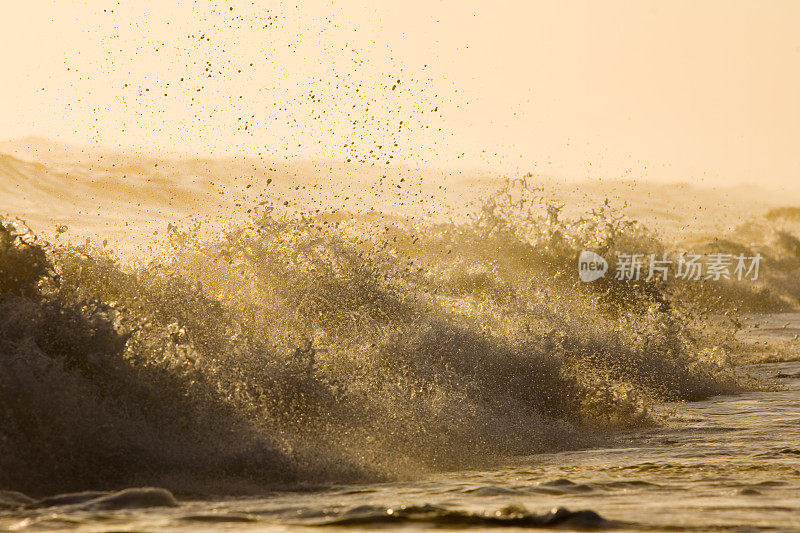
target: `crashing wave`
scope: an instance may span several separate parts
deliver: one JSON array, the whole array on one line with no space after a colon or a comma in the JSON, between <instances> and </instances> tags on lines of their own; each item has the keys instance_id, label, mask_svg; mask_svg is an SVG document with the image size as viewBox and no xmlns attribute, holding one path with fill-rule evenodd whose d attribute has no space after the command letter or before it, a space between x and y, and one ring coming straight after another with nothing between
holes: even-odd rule
<instances>
[{"instance_id":1,"label":"crashing wave","mask_svg":"<svg viewBox=\"0 0 800 533\"><path fill-rule=\"evenodd\" d=\"M437 224L376 215L357 218L322 213L312 218L273 218L265 213L215 239L171 228L171 248L144 264L124 265L100 248L46 245L9 220L0 227L0 487L35 495L151 484L191 492L243 492L308 483L410 477L429 470L473 466L513 455L596 444L616 428L652 424L648 409L651 402L701 398L738 389L724 353L728 330L711 328L696 289L658 282L629 283L611 278L581 285L574 272L580 250L656 252L659 239L633 223L600 211L587 218L562 222L554 205L541 215L500 193L488 201L481 215L463 223Z\"/></svg>"}]
</instances>

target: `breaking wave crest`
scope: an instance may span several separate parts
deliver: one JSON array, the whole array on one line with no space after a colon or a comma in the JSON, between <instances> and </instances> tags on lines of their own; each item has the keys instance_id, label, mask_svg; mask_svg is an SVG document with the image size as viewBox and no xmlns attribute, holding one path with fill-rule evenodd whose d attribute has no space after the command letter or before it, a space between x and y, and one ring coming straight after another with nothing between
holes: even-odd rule
<instances>
[{"instance_id":1,"label":"breaking wave crest","mask_svg":"<svg viewBox=\"0 0 800 533\"><path fill-rule=\"evenodd\" d=\"M656 401L696 399L737 389L724 349L731 331L711 328L696 289L655 282L623 283L610 277L591 284L578 283L574 268L581 249L655 253L662 244L642 228L602 210L580 220L562 221L554 205L541 214L503 192L488 200L482 214L465 223L437 224L377 215L321 214L312 218L273 217L262 212L250 223L210 239L195 228L171 229L171 246L162 254L134 265L121 264L102 249L46 245L9 220L0 227L0 487L37 495L76 490L158 485L182 491L248 491L307 483L411 477L425 471L472 466L510 455L591 445L617 428L651 424L647 406Z\"/></svg>"}]
</instances>

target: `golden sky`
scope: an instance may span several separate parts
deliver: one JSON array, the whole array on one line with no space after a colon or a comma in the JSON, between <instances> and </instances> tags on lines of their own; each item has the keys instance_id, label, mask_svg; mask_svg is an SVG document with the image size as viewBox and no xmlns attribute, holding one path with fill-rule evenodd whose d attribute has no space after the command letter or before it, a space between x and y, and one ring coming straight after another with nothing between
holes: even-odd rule
<instances>
[{"instance_id":1,"label":"golden sky","mask_svg":"<svg viewBox=\"0 0 800 533\"><path fill-rule=\"evenodd\" d=\"M386 164L481 167L510 172L533 171L569 178L593 177L765 183L787 187L800 181L800 1L626 1L476 2L472 1L334 2L169 1L31 0L4 4L0 24L0 139L33 134L74 143L220 155L247 153L272 158L323 157Z\"/></svg>"}]
</instances>

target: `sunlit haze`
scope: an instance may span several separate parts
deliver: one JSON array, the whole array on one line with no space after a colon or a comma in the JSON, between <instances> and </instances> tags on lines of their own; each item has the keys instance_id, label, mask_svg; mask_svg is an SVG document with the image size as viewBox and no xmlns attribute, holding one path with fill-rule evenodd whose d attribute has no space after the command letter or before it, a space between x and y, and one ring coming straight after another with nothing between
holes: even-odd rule
<instances>
[{"instance_id":1,"label":"sunlit haze","mask_svg":"<svg viewBox=\"0 0 800 533\"><path fill-rule=\"evenodd\" d=\"M62 2L36 0L4 4L0 28L0 139L34 135L77 145L223 156L247 154L274 160L304 158L346 160L370 165L405 164L413 167L480 168L507 173L534 172L570 179L588 178L685 181L717 184L747 182L779 188L794 187L800 176L800 4L794 1L614 2L276 2L102 1Z\"/></svg>"}]
</instances>

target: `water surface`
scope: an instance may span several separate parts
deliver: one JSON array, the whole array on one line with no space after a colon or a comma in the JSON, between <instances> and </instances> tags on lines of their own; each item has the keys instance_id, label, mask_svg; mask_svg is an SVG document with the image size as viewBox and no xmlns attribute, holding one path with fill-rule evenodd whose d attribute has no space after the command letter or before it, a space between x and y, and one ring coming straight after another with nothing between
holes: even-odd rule
<instances>
[{"instance_id":1,"label":"water surface","mask_svg":"<svg viewBox=\"0 0 800 533\"><path fill-rule=\"evenodd\" d=\"M83 531L280 531L331 526L356 528L392 526L415 531L445 527L557 527L564 529L602 528L622 531L796 531L800 529L800 362L749 365L747 372L764 377L779 390L715 397L705 401L658 406L670 419L665 427L624 433L611 447L519 457L504 467L488 471L464 471L434 475L418 481L354 485L337 485L305 491L276 492L258 497L212 500L179 498L176 506L149 506L160 501L126 500L120 506L131 508L91 510L96 499L71 504L6 511L0 520L2 529L25 531L60 529ZM568 508L570 514L552 508Z\"/></svg>"}]
</instances>

